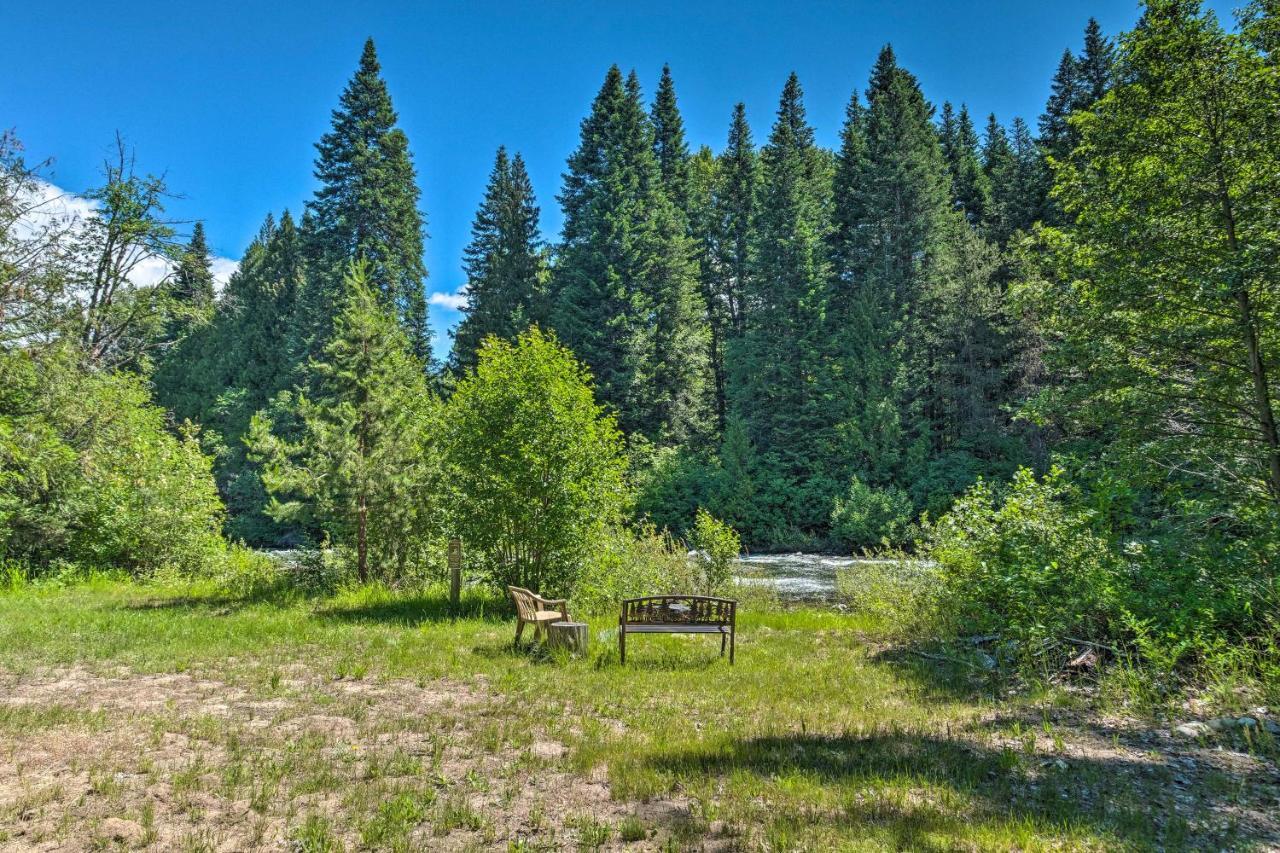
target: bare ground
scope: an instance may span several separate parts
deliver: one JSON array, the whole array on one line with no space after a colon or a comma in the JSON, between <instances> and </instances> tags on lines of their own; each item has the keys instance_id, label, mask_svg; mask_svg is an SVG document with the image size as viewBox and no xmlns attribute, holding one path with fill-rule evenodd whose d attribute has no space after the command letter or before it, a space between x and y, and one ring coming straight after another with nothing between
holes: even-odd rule
<instances>
[{"instance_id":1,"label":"bare ground","mask_svg":"<svg viewBox=\"0 0 1280 853\"><path fill-rule=\"evenodd\" d=\"M504 734L500 696L484 682L324 679L295 664L238 682L192 673L152 675L76 668L18 674L0 672L0 849L62 851L93 849L323 849L327 839L348 847L449 850L504 849L521 838L538 850L592 846L601 825L617 827L627 820L643 828L643 838L626 844L614 830L604 848L659 849L694 823L688 800L675 796L640 803L615 800L602 767L573 769L568 747L547 732L525 732L513 739ZM1041 774L1069 772L1074 761L1113 766L1142 785L1142 775L1172 771L1177 812L1193 822L1243 825L1263 849L1280 849L1280 768L1230 739L1195 743L1121 719L1103 720L1080 712L1059 714L1049 735L1030 717L1014 737L991 734L1008 730L1009 719L984 719L985 734L956 734L978 745L1046 755ZM697 848L730 848L736 840L713 825L697 830ZM1075 793L1085 801L1096 795L1086 786ZM1036 774L1030 775L1028 797L1035 796Z\"/></svg>"}]
</instances>

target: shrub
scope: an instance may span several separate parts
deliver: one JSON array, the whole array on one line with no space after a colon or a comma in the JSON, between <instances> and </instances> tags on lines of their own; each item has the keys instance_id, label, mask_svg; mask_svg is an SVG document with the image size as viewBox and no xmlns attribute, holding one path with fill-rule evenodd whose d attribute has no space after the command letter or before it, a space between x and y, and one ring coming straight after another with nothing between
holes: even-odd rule
<instances>
[{"instance_id":1,"label":"shrub","mask_svg":"<svg viewBox=\"0 0 1280 853\"><path fill-rule=\"evenodd\" d=\"M593 552L583 565L572 594L574 610L592 614L616 613L622 599L651 595L688 591L694 582L694 570L683 545L666 531L658 532L652 525L640 525L631 530L613 526L602 533Z\"/></svg>"},{"instance_id":2,"label":"shrub","mask_svg":"<svg viewBox=\"0 0 1280 853\"><path fill-rule=\"evenodd\" d=\"M906 493L896 487L877 488L867 485L856 476L852 480L844 496L836 498L831 515L831 536L847 546L862 549L891 542L903 541L910 527L913 515L912 501Z\"/></svg>"},{"instance_id":3,"label":"shrub","mask_svg":"<svg viewBox=\"0 0 1280 853\"><path fill-rule=\"evenodd\" d=\"M469 549L479 553L490 579L497 584L517 584L549 595L571 592L586 558L597 549L604 532L621 517L626 501L622 439L614 420L594 401L588 374L568 350L534 327L512 342L490 337L481 345L476 370L461 381L447 408L446 426L457 529Z\"/></svg>"},{"instance_id":4,"label":"shrub","mask_svg":"<svg viewBox=\"0 0 1280 853\"><path fill-rule=\"evenodd\" d=\"M714 517L704 509L698 509L689 544L693 551L693 562L698 571L697 584L704 594L711 595L722 591L732 578L732 567L741 551L741 539L732 527Z\"/></svg>"},{"instance_id":5,"label":"shrub","mask_svg":"<svg viewBox=\"0 0 1280 853\"><path fill-rule=\"evenodd\" d=\"M854 615L864 617L875 631L882 636L901 639L922 637L938 628L939 586L939 569L933 562L902 558L862 560L838 571L836 579L836 598Z\"/></svg>"},{"instance_id":6,"label":"shrub","mask_svg":"<svg viewBox=\"0 0 1280 853\"><path fill-rule=\"evenodd\" d=\"M1055 467L1040 481L1026 468L1018 472L1004 495L982 480L956 501L951 511L928 528L927 555L938 564L943 609L960 631L997 632L1005 636L1030 641L1067 636L1086 639L1109 636L1118 615L1116 588L1122 566L1106 540L1092 529L1093 513L1080 507L1078 496L1068 485L1063 470Z\"/></svg>"},{"instance_id":7,"label":"shrub","mask_svg":"<svg viewBox=\"0 0 1280 853\"><path fill-rule=\"evenodd\" d=\"M56 564L76 563L93 568L119 568L139 576L165 569L194 574L221 556L225 548L220 533L224 512L212 478L210 459L202 453L192 429L175 436L166 427L165 412L153 405L143 380L129 373L81 370L69 353L0 353L4 392L0 394L0 558L22 561L40 575Z\"/></svg>"}]
</instances>

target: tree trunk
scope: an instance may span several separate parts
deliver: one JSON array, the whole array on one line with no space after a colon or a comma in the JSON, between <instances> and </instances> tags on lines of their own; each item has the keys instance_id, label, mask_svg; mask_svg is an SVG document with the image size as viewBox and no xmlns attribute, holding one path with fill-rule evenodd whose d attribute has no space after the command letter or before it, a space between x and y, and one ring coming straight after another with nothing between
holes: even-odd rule
<instances>
[{"instance_id":1,"label":"tree trunk","mask_svg":"<svg viewBox=\"0 0 1280 853\"><path fill-rule=\"evenodd\" d=\"M359 501L357 513L357 558L358 578L363 583L368 582L367 549L367 522L368 512L366 500L362 495Z\"/></svg>"}]
</instances>

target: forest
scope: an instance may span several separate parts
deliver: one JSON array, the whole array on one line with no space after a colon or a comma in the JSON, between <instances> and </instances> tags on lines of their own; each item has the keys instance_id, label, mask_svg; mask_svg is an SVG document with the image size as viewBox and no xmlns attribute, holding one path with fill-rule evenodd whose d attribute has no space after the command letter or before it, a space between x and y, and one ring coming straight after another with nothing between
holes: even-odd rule
<instances>
[{"instance_id":1,"label":"forest","mask_svg":"<svg viewBox=\"0 0 1280 853\"><path fill-rule=\"evenodd\" d=\"M669 584L686 546L705 554L796 549L921 557L939 573L908 608L935 633L996 631L1035 642L1065 636L1125 644L1167 670L1227 653L1275 676L1280 589L1280 315L1280 18L1270 0L1256 0L1226 24L1186 0L1151 0L1133 31L1109 35L1090 19L1080 48L1063 53L1039 119L972 116L964 104L935 107L887 45L849 99L836 151L818 146L797 76L785 80L771 127L752 129L739 103L720 151L687 143L672 70L664 67L649 99L636 72L610 67L585 115L554 199L564 213L560 235L541 233L539 201L520 153L499 147L464 256L467 304L446 361L434 360L426 304L419 174L370 39L315 149L316 192L298 208L269 213L225 288L215 287L205 230L165 218L166 180L138 169L125 141L106 165L88 217L42 216L44 163L27 162L15 131L0 146L0 557L10 577L36 579L109 569L144 577L258 572L258 548L312 553L306 576L408 584L440 578L446 539L463 539L471 576L604 603ZM170 271L158 285L137 285L135 270L159 260Z\"/></svg>"}]
</instances>

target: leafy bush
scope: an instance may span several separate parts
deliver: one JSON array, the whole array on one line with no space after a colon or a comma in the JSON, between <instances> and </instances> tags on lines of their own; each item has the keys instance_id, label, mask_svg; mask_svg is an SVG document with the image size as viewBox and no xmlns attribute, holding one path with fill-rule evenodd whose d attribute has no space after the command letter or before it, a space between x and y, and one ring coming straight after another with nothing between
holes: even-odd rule
<instances>
[{"instance_id":1,"label":"leafy bush","mask_svg":"<svg viewBox=\"0 0 1280 853\"><path fill-rule=\"evenodd\" d=\"M714 517L704 509L699 509L688 542L693 551L693 562L699 573L697 578L698 586L704 594L711 595L721 592L732 578L732 567L741 551L741 539L733 528Z\"/></svg>"},{"instance_id":2,"label":"leafy bush","mask_svg":"<svg viewBox=\"0 0 1280 853\"><path fill-rule=\"evenodd\" d=\"M902 558L861 560L836 572L836 598L853 615L864 617L879 635L900 639L921 637L938 627L939 589L939 570L936 564L926 561Z\"/></svg>"},{"instance_id":3,"label":"leafy bush","mask_svg":"<svg viewBox=\"0 0 1280 853\"><path fill-rule=\"evenodd\" d=\"M836 498L831 515L831 536L843 544L859 550L890 542L901 542L912 523L913 507L910 497L903 491L893 486L877 488L868 485L854 475L844 496Z\"/></svg>"},{"instance_id":4,"label":"leafy bush","mask_svg":"<svg viewBox=\"0 0 1280 853\"><path fill-rule=\"evenodd\" d=\"M70 562L98 568L118 568L141 576L165 569L195 574L222 556L225 547L220 534L224 511L212 480L210 459L203 455L192 430L176 437L167 430L165 412L151 404L147 388L139 377L121 372L82 370L71 355L54 352L38 356L23 351L0 354L4 390L0 395L0 557L25 562L38 574L57 564Z\"/></svg>"},{"instance_id":5,"label":"leafy bush","mask_svg":"<svg viewBox=\"0 0 1280 853\"><path fill-rule=\"evenodd\" d=\"M695 573L684 546L667 531L658 532L652 525L640 525L631 530L613 526L601 534L592 553L581 568L572 596L573 610L591 614L615 613L623 599L664 593L685 592L692 588Z\"/></svg>"},{"instance_id":6,"label":"leafy bush","mask_svg":"<svg viewBox=\"0 0 1280 853\"><path fill-rule=\"evenodd\" d=\"M476 370L461 381L448 406L446 424L456 526L468 548L480 554L490 579L498 585L516 584L547 594L566 594L574 588L580 571L611 525L619 521L626 502L622 440L614 420L595 402L587 373L569 351L534 326L513 343L490 337L481 346Z\"/></svg>"},{"instance_id":7,"label":"leafy bush","mask_svg":"<svg viewBox=\"0 0 1280 853\"><path fill-rule=\"evenodd\" d=\"M927 555L938 564L943 609L961 632L991 633L1029 641L1067 636L1086 639L1111 636L1118 616L1117 585L1123 566L1106 541L1093 528L1093 512L1081 508L1079 498L1066 481L1064 470L1056 467L1039 481L1030 470L1020 469L1003 495L981 480L956 502L951 511L928 528Z\"/></svg>"}]
</instances>

